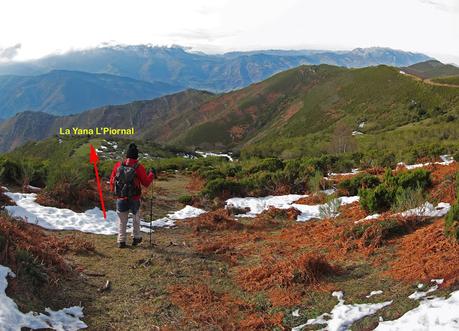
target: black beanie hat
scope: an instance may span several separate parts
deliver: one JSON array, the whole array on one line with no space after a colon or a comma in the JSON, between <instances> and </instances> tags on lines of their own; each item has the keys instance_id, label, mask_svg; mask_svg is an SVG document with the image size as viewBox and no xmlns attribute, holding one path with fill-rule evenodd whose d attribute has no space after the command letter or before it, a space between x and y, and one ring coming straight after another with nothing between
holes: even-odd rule
<instances>
[{"instance_id":1,"label":"black beanie hat","mask_svg":"<svg viewBox=\"0 0 459 331\"><path fill-rule=\"evenodd\" d=\"M138 151L137 147L135 143L131 143L128 147L126 154L126 157L129 158L134 159L138 159Z\"/></svg>"}]
</instances>

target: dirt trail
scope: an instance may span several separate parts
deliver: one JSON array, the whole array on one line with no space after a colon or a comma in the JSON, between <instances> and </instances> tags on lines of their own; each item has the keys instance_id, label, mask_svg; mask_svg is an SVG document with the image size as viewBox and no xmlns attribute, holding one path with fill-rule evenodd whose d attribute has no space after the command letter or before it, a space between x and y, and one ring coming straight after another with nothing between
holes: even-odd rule
<instances>
[{"instance_id":1,"label":"dirt trail","mask_svg":"<svg viewBox=\"0 0 459 331\"><path fill-rule=\"evenodd\" d=\"M450 84L444 83L435 82L430 79L423 79L419 77L405 72L404 75L409 77L417 81L419 81L430 85L447 87L458 88L459 88L459 85Z\"/></svg>"}]
</instances>

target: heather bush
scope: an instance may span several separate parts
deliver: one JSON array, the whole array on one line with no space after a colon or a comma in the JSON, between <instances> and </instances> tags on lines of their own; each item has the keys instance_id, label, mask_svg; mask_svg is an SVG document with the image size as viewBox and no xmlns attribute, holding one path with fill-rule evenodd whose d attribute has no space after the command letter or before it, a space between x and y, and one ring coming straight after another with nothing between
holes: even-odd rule
<instances>
[{"instance_id":1,"label":"heather bush","mask_svg":"<svg viewBox=\"0 0 459 331\"><path fill-rule=\"evenodd\" d=\"M178 200L181 203L187 205L191 204L191 203L193 199L194 198L190 195L183 195L179 197Z\"/></svg>"},{"instance_id":2,"label":"heather bush","mask_svg":"<svg viewBox=\"0 0 459 331\"><path fill-rule=\"evenodd\" d=\"M245 189L243 184L236 181L222 178L217 178L207 182L202 192L204 196L209 198L213 198L223 195L221 194L234 195L242 195Z\"/></svg>"},{"instance_id":3,"label":"heather bush","mask_svg":"<svg viewBox=\"0 0 459 331\"><path fill-rule=\"evenodd\" d=\"M383 182L374 188L361 189L359 192L361 206L369 212L382 212L392 208L396 210L403 208L411 209L420 205L424 201L424 194L427 188L431 186L430 172L423 169L418 169L407 172L403 172L395 176L393 175L391 170L387 168Z\"/></svg>"},{"instance_id":4,"label":"heather bush","mask_svg":"<svg viewBox=\"0 0 459 331\"><path fill-rule=\"evenodd\" d=\"M261 171L267 171L274 172L278 170L282 170L284 168L284 164L280 159L274 158L266 158L268 159L263 159L259 161L252 166L246 171L251 174L257 173Z\"/></svg>"},{"instance_id":5,"label":"heather bush","mask_svg":"<svg viewBox=\"0 0 459 331\"><path fill-rule=\"evenodd\" d=\"M457 241L459 241L459 203L455 203L451 208L446 217L445 222L445 231L446 235L451 237L455 239Z\"/></svg>"},{"instance_id":6,"label":"heather bush","mask_svg":"<svg viewBox=\"0 0 459 331\"><path fill-rule=\"evenodd\" d=\"M349 195L353 196L358 194L358 191L361 189L373 188L380 184L380 181L378 177L366 173L362 173L355 176L349 179L343 181L338 184L338 188L342 189L347 191Z\"/></svg>"},{"instance_id":7,"label":"heather bush","mask_svg":"<svg viewBox=\"0 0 459 331\"><path fill-rule=\"evenodd\" d=\"M4 182L9 183L22 184L22 182L24 174L22 166L20 162L6 158L0 160L0 180Z\"/></svg>"}]
</instances>

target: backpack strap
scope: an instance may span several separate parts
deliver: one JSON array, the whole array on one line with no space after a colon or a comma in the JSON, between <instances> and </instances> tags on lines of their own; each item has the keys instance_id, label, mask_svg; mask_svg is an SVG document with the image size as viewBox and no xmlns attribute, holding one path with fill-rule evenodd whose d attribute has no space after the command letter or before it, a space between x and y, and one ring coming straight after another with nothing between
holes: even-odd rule
<instances>
[{"instance_id":1,"label":"backpack strap","mask_svg":"<svg viewBox=\"0 0 459 331\"><path fill-rule=\"evenodd\" d=\"M138 168L139 164L139 162L136 162L133 166L129 166L130 167L134 168L136 170ZM124 160L120 163L122 164L120 165L127 166L129 165L125 164L127 163L126 160Z\"/></svg>"}]
</instances>

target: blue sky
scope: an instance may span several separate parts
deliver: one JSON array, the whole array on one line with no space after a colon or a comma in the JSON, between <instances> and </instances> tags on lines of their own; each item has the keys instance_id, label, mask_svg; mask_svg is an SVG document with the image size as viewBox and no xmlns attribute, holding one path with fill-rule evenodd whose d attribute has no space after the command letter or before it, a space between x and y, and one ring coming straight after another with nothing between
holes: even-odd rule
<instances>
[{"instance_id":1,"label":"blue sky","mask_svg":"<svg viewBox=\"0 0 459 331\"><path fill-rule=\"evenodd\" d=\"M459 63L459 0L252 0L132 0L128 1L112 0L1 0L0 8L0 60L21 60L40 57L52 53L98 46L104 43L169 45L176 44L207 52L216 53L234 50L247 50L273 48L288 49L351 49L357 47L381 46L426 53L443 61Z\"/></svg>"}]
</instances>

